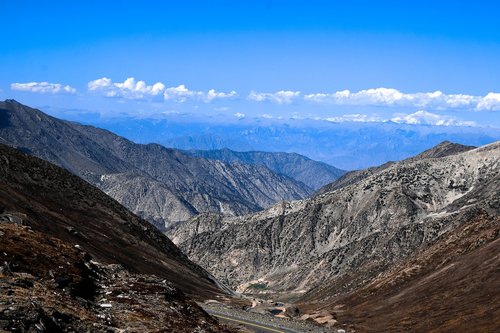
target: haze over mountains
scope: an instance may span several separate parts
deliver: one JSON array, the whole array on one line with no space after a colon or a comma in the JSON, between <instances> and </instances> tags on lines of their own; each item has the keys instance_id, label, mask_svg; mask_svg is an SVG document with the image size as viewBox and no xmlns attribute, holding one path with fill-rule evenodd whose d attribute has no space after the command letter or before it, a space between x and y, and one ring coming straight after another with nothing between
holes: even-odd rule
<instances>
[{"instance_id":1,"label":"haze over mountains","mask_svg":"<svg viewBox=\"0 0 500 333\"><path fill-rule=\"evenodd\" d=\"M64 116L106 129L139 143L155 142L170 147L187 150L217 150L226 148L236 151L259 151L297 153L308 157L316 161L321 161L345 170L361 169L382 164L388 161L396 161L411 157L446 140L470 145L479 146L500 140L500 129L492 127L438 126L415 124L401 124L390 122L337 122L309 119L283 119L247 118L236 120L221 118L204 118L194 115L168 115L158 119L138 118L78 118L69 113Z\"/></svg>"},{"instance_id":2,"label":"haze over mountains","mask_svg":"<svg viewBox=\"0 0 500 333\"><path fill-rule=\"evenodd\" d=\"M105 130L56 119L34 109L22 105L11 99L0 103L0 142L17 147L24 151L50 161L67 169L102 189L130 209L160 228L164 228L173 222L183 221L200 212L216 212L232 215L239 215L257 211L270 206L278 201L305 198L314 191L302 183L282 174L278 174L261 165L237 163L229 163L190 156L178 150L166 148L156 144L142 145L134 143ZM321 168L325 168L324 164L317 163Z\"/></svg>"}]
</instances>

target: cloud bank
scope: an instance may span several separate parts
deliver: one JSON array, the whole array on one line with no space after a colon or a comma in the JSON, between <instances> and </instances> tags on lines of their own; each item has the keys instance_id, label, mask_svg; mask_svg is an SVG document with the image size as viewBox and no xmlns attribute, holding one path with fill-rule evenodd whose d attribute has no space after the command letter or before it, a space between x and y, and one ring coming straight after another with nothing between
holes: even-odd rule
<instances>
[{"instance_id":1,"label":"cloud bank","mask_svg":"<svg viewBox=\"0 0 500 333\"><path fill-rule=\"evenodd\" d=\"M303 99L311 103L359 106L405 106L423 108L430 108L438 110L451 109L471 109L479 111L500 111L500 93L490 93L483 97L463 94L445 94L440 91L421 93L403 93L396 89L388 88L375 88L353 92L348 90L338 91L334 93L317 93L305 95Z\"/></svg>"},{"instance_id":2,"label":"cloud bank","mask_svg":"<svg viewBox=\"0 0 500 333\"><path fill-rule=\"evenodd\" d=\"M39 93L47 93L56 94L60 93L71 94L76 94L76 89L68 85L64 85L59 83L39 82L29 82L27 83L12 83L10 86L11 90L21 91L25 91Z\"/></svg>"},{"instance_id":3,"label":"cloud bank","mask_svg":"<svg viewBox=\"0 0 500 333\"><path fill-rule=\"evenodd\" d=\"M419 125L449 126L476 126L475 122L471 121L465 121L457 120L456 118L448 116L440 115L421 110L411 114L395 114L391 120L392 121L397 123L401 123Z\"/></svg>"},{"instance_id":4,"label":"cloud bank","mask_svg":"<svg viewBox=\"0 0 500 333\"><path fill-rule=\"evenodd\" d=\"M384 118L377 115L357 114L348 114L323 118L316 117L315 120L324 120L337 123L357 122L362 123L379 123L392 122L400 124L417 125L448 126L476 126L476 123L472 121L463 121L454 117L437 114L422 110L409 114L405 113L396 113L392 115L392 118Z\"/></svg>"},{"instance_id":5,"label":"cloud bank","mask_svg":"<svg viewBox=\"0 0 500 333\"><path fill-rule=\"evenodd\" d=\"M167 101L169 100L181 103L191 100L209 103L217 99L228 99L237 97L238 95L234 90L228 93L222 92L218 92L212 89L207 92L189 90L185 85L180 85L176 87L166 87L162 82L158 82L152 85L147 85L143 80L137 81L132 77L128 78L122 83L115 83L109 78L104 77L99 79L88 82L88 91L100 93L107 97L117 97L135 100L151 99L160 97Z\"/></svg>"},{"instance_id":6,"label":"cloud bank","mask_svg":"<svg viewBox=\"0 0 500 333\"><path fill-rule=\"evenodd\" d=\"M345 122L385 122L388 120L377 116L362 114L348 114L346 115L330 117L323 119L332 122L340 122L338 123Z\"/></svg>"},{"instance_id":7,"label":"cloud bank","mask_svg":"<svg viewBox=\"0 0 500 333\"><path fill-rule=\"evenodd\" d=\"M499 111L500 109L500 93L496 93L490 92L478 102L477 107L476 105L477 110L484 110Z\"/></svg>"}]
</instances>

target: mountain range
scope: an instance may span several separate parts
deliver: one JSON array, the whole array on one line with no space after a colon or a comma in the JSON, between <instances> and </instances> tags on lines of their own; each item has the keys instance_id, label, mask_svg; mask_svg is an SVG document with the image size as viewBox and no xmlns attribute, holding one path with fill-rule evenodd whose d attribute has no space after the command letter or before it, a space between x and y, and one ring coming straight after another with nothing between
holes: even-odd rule
<instances>
[{"instance_id":1,"label":"mountain range","mask_svg":"<svg viewBox=\"0 0 500 333\"><path fill-rule=\"evenodd\" d=\"M0 289L0 330L97 331L129 330L134 331L231 332L203 311L193 300L230 301L242 308L269 298L279 315L309 321L350 332L411 331L440 332L491 332L500 327L500 247L500 141L477 147L446 141L402 161L389 161L375 167L347 172L293 153L238 152L227 149L206 151L169 149L157 144L139 145L106 130L57 119L12 100L0 102L0 144L0 173ZM233 290L247 296L253 302L235 299Z\"/></svg>"},{"instance_id":2,"label":"mountain range","mask_svg":"<svg viewBox=\"0 0 500 333\"><path fill-rule=\"evenodd\" d=\"M230 215L240 215L258 211L271 206L278 201L305 198L314 191L303 183L285 175L276 173L263 165L241 163L235 160L231 163L191 156L179 150L166 148L157 144L136 144L105 130L57 119L12 100L0 102L0 141L65 168L98 187L136 213L161 229L172 223L183 221L201 212L215 212ZM319 165L321 169L326 169L323 163L308 161L308 163Z\"/></svg>"},{"instance_id":3,"label":"mountain range","mask_svg":"<svg viewBox=\"0 0 500 333\"><path fill-rule=\"evenodd\" d=\"M345 170L363 169L380 165L389 161L397 161L408 158L433 147L443 141L459 142L468 145L480 146L500 140L500 129L492 127L438 126L384 122L337 122L309 119L283 119L245 118L231 121L223 117L200 118L195 115L172 114L159 118L118 117L102 118L97 117L78 119L89 124L110 130L138 143L156 142L169 147L188 150L218 150L228 148L235 151L257 151L298 153L317 161L321 161ZM71 119L71 112L63 115Z\"/></svg>"}]
</instances>

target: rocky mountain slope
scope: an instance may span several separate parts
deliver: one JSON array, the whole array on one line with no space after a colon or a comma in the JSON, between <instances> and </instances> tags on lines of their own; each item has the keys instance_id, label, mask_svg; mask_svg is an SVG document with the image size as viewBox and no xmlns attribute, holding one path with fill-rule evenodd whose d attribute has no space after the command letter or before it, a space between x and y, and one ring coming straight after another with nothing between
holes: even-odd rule
<instances>
[{"instance_id":1,"label":"rocky mountain slope","mask_svg":"<svg viewBox=\"0 0 500 333\"><path fill-rule=\"evenodd\" d=\"M151 274L167 280L187 294L203 299L225 295L211 275L188 259L169 239L149 223L137 217L113 199L73 174L48 162L25 154L4 145L0 145L0 209L1 219L28 226L32 229L71 244L76 244L82 249L104 264L117 264L134 273ZM17 237L18 241L22 242L23 238Z\"/></svg>"},{"instance_id":2,"label":"rocky mountain slope","mask_svg":"<svg viewBox=\"0 0 500 333\"><path fill-rule=\"evenodd\" d=\"M322 187L316 194L320 195L325 193L330 192L357 182L374 174L384 170L394 164L396 162L387 162L382 165L365 169L352 171L345 174L337 180ZM466 151L476 148L477 147L457 144L448 141L444 141L436 146L421 153L411 158L407 159L407 161L417 160L427 158L436 158L443 157Z\"/></svg>"},{"instance_id":3,"label":"rocky mountain slope","mask_svg":"<svg viewBox=\"0 0 500 333\"><path fill-rule=\"evenodd\" d=\"M334 281L312 291L304 296L301 301L302 311L313 313L328 313L337 323L337 327L343 327L349 331L366 332L495 332L500 326L500 254L500 219L498 215L494 217L478 212L464 223L437 238L433 243L422 247L412 255L380 275L368 284L347 294L325 301L325 296L337 293L342 284L348 283L347 279Z\"/></svg>"},{"instance_id":4,"label":"rocky mountain slope","mask_svg":"<svg viewBox=\"0 0 500 333\"><path fill-rule=\"evenodd\" d=\"M230 164L187 155L178 150L166 148L156 144L140 145L134 143L105 130L57 119L12 100L0 101L0 143L7 144L63 167L97 186L158 227L163 228L170 223L184 220L200 212L216 212L228 215L239 215L257 211L270 206L281 200L299 199L307 196L312 192L303 184L285 176L276 174L264 166L250 165L239 163Z\"/></svg>"},{"instance_id":5,"label":"rocky mountain slope","mask_svg":"<svg viewBox=\"0 0 500 333\"><path fill-rule=\"evenodd\" d=\"M346 293L366 284L378 275L415 252L420 247L432 243L442 235L466 223L480 212L488 219L500 215L500 142L478 148L438 156L443 147L438 147L425 155L385 166L382 170L370 173L333 191L302 201L284 202L265 211L242 217L233 218L210 215L201 215L182 225L177 225L167 233L192 260L207 268L220 279L240 291L271 294L300 295L314 290L332 281L344 281L329 296Z\"/></svg>"},{"instance_id":6,"label":"rocky mountain slope","mask_svg":"<svg viewBox=\"0 0 500 333\"><path fill-rule=\"evenodd\" d=\"M12 213L2 215L0 223L0 250L2 257L0 268L0 331L31 332L176 332L231 332L206 313L169 282L155 276L131 273L119 265L104 265L92 260L91 256L79 247L30 228L8 221Z\"/></svg>"},{"instance_id":7,"label":"rocky mountain slope","mask_svg":"<svg viewBox=\"0 0 500 333\"><path fill-rule=\"evenodd\" d=\"M253 151L245 152L238 152L226 148L218 150L189 150L185 152L191 155L232 163L237 162L248 164L263 165L278 174L282 174L299 181L305 184L312 189L317 190L323 186L332 182L343 175L345 171L334 167L326 163L314 161L304 156L293 153L281 153Z\"/></svg>"}]
</instances>

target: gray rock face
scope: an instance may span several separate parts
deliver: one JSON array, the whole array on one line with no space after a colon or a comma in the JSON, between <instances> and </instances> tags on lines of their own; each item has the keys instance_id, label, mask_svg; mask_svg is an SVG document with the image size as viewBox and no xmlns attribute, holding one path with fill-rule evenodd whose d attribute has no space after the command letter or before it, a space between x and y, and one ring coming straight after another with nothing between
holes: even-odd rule
<instances>
[{"instance_id":1,"label":"gray rock face","mask_svg":"<svg viewBox=\"0 0 500 333\"><path fill-rule=\"evenodd\" d=\"M318 195L333 191L357 182L374 174L384 170L394 164L396 162L388 162L382 165L365 169L352 171L345 174L337 180L322 187L316 194ZM418 161L419 159L430 158L439 158L470 150L477 147L456 144L448 141L444 141L438 145L421 153L414 157L407 160L408 161Z\"/></svg>"},{"instance_id":2,"label":"gray rock face","mask_svg":"<svg viewBox=\"0 0 500 333\"><path fill-rule=\"evenodd\" d=\"M234 163L230 164L187 155L180 151L155 144L142 145L134 143L105 130L57 119L12 100L0 102L0 142L9 145L63 167L98 187L133 211L163 229L171 223L181 221L201 212L214 212L230 215L248 214L268 207L281 200L305 199L312 191L305 185L286 176L277 174L263 166Z\"/></svg>"},{"instance_id":3,"label":"gray rock face","mask_svg":"<svg viewBox=\"0 0 500 333\"><path fill-rule=\"evenodd\" d=\"M342 176L346 171L334 167L328 164L322 162L318 162L301 155L293 153L276 153L255 151L243 152L238 152L228 149L222 149L220 150L190 150L185 152L191 155L232 163L237 162L241 162L247 164L263 165L270 169L275 173L282 174L299 181L305 184L312 189L317 190L323 186L332 182Z\"/></svg>"},{"instance_id":4,"label":"gray rock face","mask_svg":"<svg viewBox=\"0 0 500 333\"><path fill-rule=\"evenodd\" d=\"M441 157L419 157L387 165L376 172L371 172L336 189L306 200L281 203L265 211L243 217L227 218L202 215L192 219L187 223L173 227L168 234L190 258L239 291L249 291L251 286L258 284L260 293L269 292L302 293L317 287L334 278L345 283L334 292L347 291L370 280L392 264L412 254L417 248L432 241L451 228L467 222L470 217L479 211L494 216L500 214L500 142L459 153L445 154Z\"/></svg>"}]
</instances>

